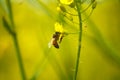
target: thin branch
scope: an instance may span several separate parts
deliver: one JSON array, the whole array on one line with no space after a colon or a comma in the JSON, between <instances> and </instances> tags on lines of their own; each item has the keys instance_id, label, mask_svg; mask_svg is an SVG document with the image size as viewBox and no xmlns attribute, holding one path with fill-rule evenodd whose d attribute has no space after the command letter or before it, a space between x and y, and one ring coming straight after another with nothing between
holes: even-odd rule
<instances>
[{"instance_id":1,"label":"thin branch","mask_svg":"<svg viewBox=\"0 0 120 80\"><path fill-rule=\"evenodd\" d=\"M26 77L23 65L23 63L21 55L19 46L17 36L17 34L15 33L16 32L11 30L9 25L5 19L3 17L3 21L4 25L9 33L11 33L14 43L16 50L16 55L18 60L19 66L21 72L22 80L26 80ZM15 27L13 17L11 4L10 0L6 0L6 2L7 8L9 12L9 16L11 24L11 26L13 29L14 31L15 29Z\"/></svg>"},{"instance_id":2,"label":"thin branch","mask_svg":"<svg viewBox=\"0 0 120 80\"><path fill-rule=\"evenodd\" d=\"M66 11L66 13L70 14L72 16L79 16L77 14L73 14L70 12Z\"/></svg>"},{"instance_id":3,"label":"thin branch","mask_svg":"<svg viewBox=\"0 0 120 80\"><path fill-rule=\"evenodd\" d=\"M87 9L92 5L92 1L87 7L87 8L86 8L82 11L80 12L82 13L86 11L87 10L89 10Z\"/></svg>"},{"instance_id":4,"label":"thin branch","mask_svg":"<svg viewBox=\"0 0 120 80\"><path fill-rule=\"evenodd\" d=\"M78 72L79 63L81 50L81 46L82 36L82 19L80 9L81 4L80 7L77 2L77 0L75 0L75 2L78 14L79 22L79 32L80 30L79 34L78 45L78 50L77 55L76 64L74 76L74 80L76 80ZM80 2L81 2L81 1L80 0Z\"/></svg>"},{"instance_id":5,"label":"thin branch","mask_svg":"<svg viewBox=\"0 0 120 80\"><path fill-rule=\"evenodd\" d=\"M87 17L83 20L81 21L83 22L87 20L92 14L93 13L93 9L92 9Z\"/></svg>"}]
</instances>

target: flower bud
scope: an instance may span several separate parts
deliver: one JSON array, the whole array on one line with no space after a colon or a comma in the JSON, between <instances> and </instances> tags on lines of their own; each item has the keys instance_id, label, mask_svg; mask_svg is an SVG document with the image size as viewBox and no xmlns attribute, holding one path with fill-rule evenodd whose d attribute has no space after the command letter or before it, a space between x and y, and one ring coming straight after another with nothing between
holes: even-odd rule
<instances>
[{"instance_id":1,"label":"flower bud","mask_svg":"<svg viewBox=\"0 0 120 80\"><path fill-rule=\"evenodd\" d=\"M65 12L66 12L66 10L64 6L61 5L59 6L62 11Z\"/></svg>"},{"instance_id":2,"label":"flower bud","mask_svg":"<svg viewBox=\"0 0 120 80\"><path fill-rule=\"evenodd\" d=\"M60 12L61 12L61 8L59 7L57 7L57 11Z\"/></svg>"},{"instance_id":3,"label":"flower bud","mask_svg":"<svg viewBox=\"0 0 120 80\"><path fill-rule=\"evenodd\" d=\"M57 8L57 11L60 12L66 12L66 11L65 7L60 4L59 5Z\"/></svg>"}]
</instances>

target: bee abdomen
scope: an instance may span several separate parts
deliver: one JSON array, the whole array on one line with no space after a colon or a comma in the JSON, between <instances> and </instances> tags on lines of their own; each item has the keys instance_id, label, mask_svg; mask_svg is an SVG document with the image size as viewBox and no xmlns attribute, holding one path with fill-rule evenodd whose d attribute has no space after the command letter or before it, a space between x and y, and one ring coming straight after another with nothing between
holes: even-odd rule
<instances>
[{"instance_id":1,"label":"bee abdomen","mask_svg":"<svg viewBox=\"0 0 120 80\"><path fill-rule=\"evenodd\" d=\"M53 44L55 48L59 48L59 46L56 40L55 41L54 39Z\"/></svg>"}]
</instances>

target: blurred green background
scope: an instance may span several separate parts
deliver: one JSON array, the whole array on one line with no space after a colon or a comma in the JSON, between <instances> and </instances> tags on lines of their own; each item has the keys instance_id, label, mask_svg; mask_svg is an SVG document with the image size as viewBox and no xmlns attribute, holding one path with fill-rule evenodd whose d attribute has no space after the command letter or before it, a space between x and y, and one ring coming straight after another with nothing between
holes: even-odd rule
<instances>
[{"instance_id":1,"label":"blurred green background","mask_svg":"<svg viewBox=\"0 0 120 80\"><path fill-rule=\"evenodd\" d=\"M42 2L40 3L35 1L37 0L11 0L12 5L13 17L14 17L15 29L17 33L18 40L23 62L26 75L28 80L29 80L35 75L37 76L37 80L72 80L74 72L77 53L78 44L78 34L70 35L66 36L63 40L61 44L59 49L54 48L53 45L49 50L48 46L48 42L49 43L54 32L54 23L56 22L57 16L54 14L57 14L56 8L57 4L57 0L39 0ZM98 0L98 3L96 8L90 17L87 21L83 22L83 34L80 63L79 62L78 80L120 80L120 0ZM21 76L17 58L16 55L16 51L13 40L10 34L8 33L3 25L2 17L5 16L6 18L9 13L7 9L5 0L0 0L0 80L22 80ZM67 22L69 23L65 25L66 30L69 32L77 32L78 30L78 26L75 27L73 23ZM83 15L87 15L87 13Z\"/></svg>"}]
</instances>

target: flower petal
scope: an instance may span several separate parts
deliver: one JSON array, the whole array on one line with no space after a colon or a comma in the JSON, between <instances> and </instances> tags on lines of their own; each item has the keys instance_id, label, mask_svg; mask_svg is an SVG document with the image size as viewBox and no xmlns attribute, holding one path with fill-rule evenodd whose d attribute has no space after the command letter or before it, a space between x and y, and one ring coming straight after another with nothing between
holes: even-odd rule
<instances>
[{"instance_id":1,"label":"flower petal","mask_svg":"<svg viewBox=\"0 0 120 80\"><path fill-rule=\"evenodd\" d=\"M74 0L60 0L60 3L64 4L69 5L74 2L72 1Z\"/></svg>"},{"instance_id":2,"label":"flower petal","mask_svg":"<svg viewBox=\"0 0 120 80\"><path fill-rule=\"evenodd\" d=\"M56 22L55 25L55 31L58 32L63 33L63 26L58 22Z\"/></svg>"}]
</instances>

